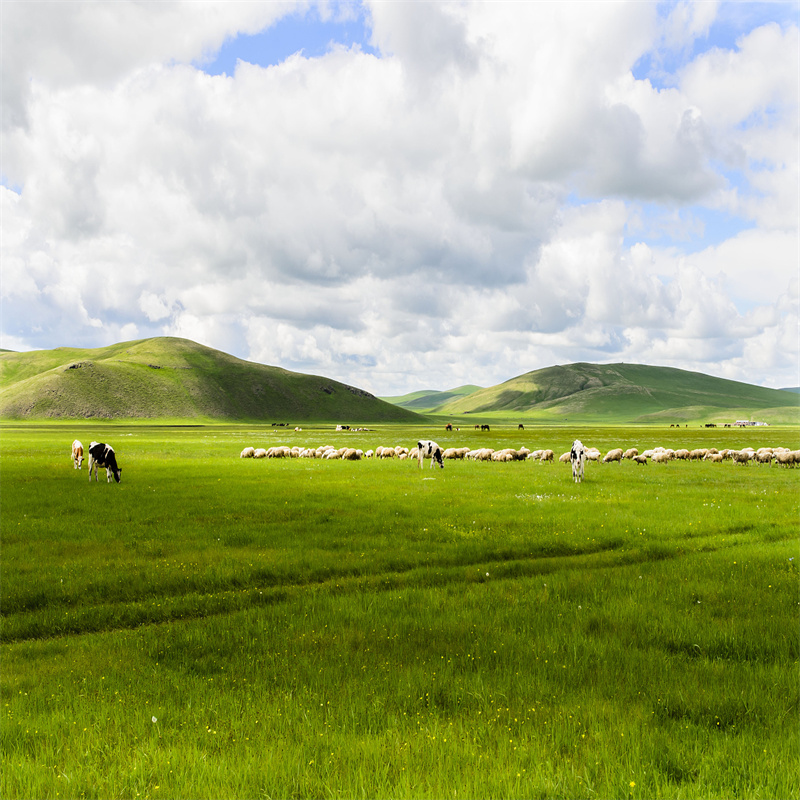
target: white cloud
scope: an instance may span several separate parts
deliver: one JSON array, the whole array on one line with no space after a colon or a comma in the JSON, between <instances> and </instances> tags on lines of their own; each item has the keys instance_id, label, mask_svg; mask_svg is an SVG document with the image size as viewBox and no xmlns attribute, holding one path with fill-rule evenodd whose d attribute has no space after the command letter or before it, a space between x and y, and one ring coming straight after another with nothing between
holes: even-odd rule
<instances>
[{"instance_id":1,"label":"white cloud","mask_svg":"<svg viewBox=\"0 0 800 800\"><path fill-rule=\"evenodd\" d=\"M377 56L339 46L315 60L298 54L269 69L240 62L233 76L209 76L192 64L238 32L256 32L299 5L257 3L161 4L16 4L2 35L23 76L5 85L4 177L21 192L2 187L2 341L30 347L103 344L122 336L182 335L247 358L337 378L382 395L473 382L489 385L534 368L577 360L653 361L784 386L798 359L796 338L797 216L797 27L768 26L743 33L736 50L712 49L689 61L692 43L713 25L715 4L677 4L665 20L647 3L377 3L367 6ZM668 89L632 77L640 56L683 49L686 54ZM702 244L703 210L731 213L741 224L711 243Z\"/></svg>"}]
</instances>

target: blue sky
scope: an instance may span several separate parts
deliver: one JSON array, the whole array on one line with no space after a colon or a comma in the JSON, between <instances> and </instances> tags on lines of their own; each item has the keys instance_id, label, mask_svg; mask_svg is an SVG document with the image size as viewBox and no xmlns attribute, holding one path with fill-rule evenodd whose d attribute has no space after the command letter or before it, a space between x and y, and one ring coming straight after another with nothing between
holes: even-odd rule
<instances>
[{"instance_id":1,"label":"blue sky","mask_svg":"<svg viewBox=\"0 0 800 800\"><path fill-rule=\"evenodd\" d=\"M349 48L357 45L365 52L377 54L370 44L370 32L367 22L367 13L359 6L353 6L346 10L335 10L324 20L316 8L294 13L280 19L267 29L257 34L241 34L226 40L212 61L198 63L199 68L211 75L234 75L237 59L264 67L277 65L296 53L300 53L306 58L316 58L324 55L333 44Z\"/></svg>"},{"instance_id":2,"label":"blue sky","mask_svg":"<svg viewBox=\"0 0 800 800\"><path fill-rule=\"evenodd\" d=\"M160 335L183 336L248 359L333 378L385 395L473 383L488 386L539 367L576 361L658 363L771 386L799 385L798 174L800 32L797 3L627 2L318 2L90 3L5 3L0 45L2 112L0 346L19 350L101 344ZM237 60L254 66L237 74Z\"/></svg>"}]
</instances>

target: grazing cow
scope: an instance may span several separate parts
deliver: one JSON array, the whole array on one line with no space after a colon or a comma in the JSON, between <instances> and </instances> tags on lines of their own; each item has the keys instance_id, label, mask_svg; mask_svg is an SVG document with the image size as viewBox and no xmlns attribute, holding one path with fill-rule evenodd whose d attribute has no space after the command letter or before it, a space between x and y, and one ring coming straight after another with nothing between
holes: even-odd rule
<instances>
[{"instance_id":1,"label":"grazing cow","mask_svg":"<svg viewBox=\"0 0 800 800\"><path fill-rule=\"evenodd\" d=\"M80 469L81 467L84 456L82 443L78 440L74 440L72 444L72 458L74 465L74 469Z\"/></svg>"},{"instance_id":2,"label":"grazing cow","mask_svg":"<svg viewBox=\"0 0 800 800\"><path fill-rule=\"evenodd\" d=\"M482 424L480 429L482 430L480 431L490 431L490 426L487 424Z\"/></svg>"},{"instance_id":3,"label":"grazing cow","mask_svg":"<svg viewBox=\"0 0 800 800\"><path fill-rule=\"evenodd\" d=\"M115 453L112 447L104 443L91 442L89 449L89 458L88 462L89 472L89 480L91 481L93 468L96 483L99 477L97 477L98 467L106 469L107 475L107 482L111 483L112 475L118 484L121 479L121 469L117 465Z\"/></svg>"},{"instance_id":4,"label":"grazing cow","mask_svg":"<svg viewBox=\"0 0 800 800\"><path fill-rule=\"evenodd\" d=\"M451 423L447 423L445 427L445 430L448 431L452 431L453 429L452 425Z\"/></svg>"},{"instance_id":5,"label":"grazing cow","mask_svg":"<svg viewBox=\"0 0 800 800\"><path fill-rule=\"evenodd\" d=\"M524 424L520 423L519 425L518 423L518 430L524 430Z\"/></svg>"},{"instance_id":6,"label":"grazing cow","mask_svg":"<svg viewBox=\"0 0 800 800\"><path fill-rule=\"evenodd\" d=\"M586 451L580 440L575 440L570 451L570 459L572 467L573 478L575 482L582 482L584 475L584 469L586 458Z\"/></svg>"},{"instance_id":7,"label":"grazing cow","mask_svg":"<svg viewBox=\"0 0 800 800\"><path fill-rule=\"evenodd\" d=\"M420 440L417 445L417 456L420 469L423 467L423 460L426 456L431 458L431 468L433 468L434 463L438 463L441 468L444 468L443 457L443 450L438 444L430 440Z\"/></svg>"}]
</instances>

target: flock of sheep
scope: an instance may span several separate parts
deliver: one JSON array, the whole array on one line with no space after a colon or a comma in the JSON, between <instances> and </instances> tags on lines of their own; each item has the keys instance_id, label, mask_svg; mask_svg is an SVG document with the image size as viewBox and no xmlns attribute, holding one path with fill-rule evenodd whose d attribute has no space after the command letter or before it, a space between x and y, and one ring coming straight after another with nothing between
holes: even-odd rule
<instances>
[{"instance_id":1,"label":"flock of sheep","mask_svg":"<svg viewBox=\"0 0 800 800\"><path fill-rule=\"evenodd\" d=\"M708 448L689 450L658 447L640 452L635 448L626 449L616 448L603 454L597 448L585 447L586 460L607 463L629 460L645 466L650 460L654 463L665 463L673 460L722 462L726 460L745 465L752 461L761 464L777 464L787 467L800 464L800 451L783 447L745 448L741 450ZM382 458L418 460L418 452L416 447L410 449L402 446L387 447L381 446L366 451L350 447L334 448L331 444L315 448L279 446L267 448L246 447L241 451L240 458L304 458L351 460ZM463 459L502 462L530 460L552 463L555 459L554 451L549 449L531 450L527 448L494 450L490 448L471 449L467 447L442 449L442 458L447 459ZM557 459L563 463L570 463L570 450Z\"/></svg>"}]
</instances>

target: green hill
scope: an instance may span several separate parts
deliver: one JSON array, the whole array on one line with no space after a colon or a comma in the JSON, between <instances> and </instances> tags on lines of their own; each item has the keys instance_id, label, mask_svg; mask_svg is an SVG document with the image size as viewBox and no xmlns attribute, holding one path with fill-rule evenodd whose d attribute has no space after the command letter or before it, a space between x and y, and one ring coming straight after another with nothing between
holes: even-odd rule
<instances>
[{"instance_id":1,"label":"green hill","mask_svg":"<svg viewBox=\"0 0 800 800\"><path fill-rule=\"evenodd\" d=\"M441 407L452 400L462 398L482 389L477 385L465 385L448 391L430 390L423 390L400 396L388 397L381 397L385 401L412 411L423 414L435 412Z\"/></svg>"},{"instance_id":2,"label":"green hill","mask_svg":"<svg viewBox=\"0 0 800 800\"><path fill-rule=\"evenodd\" d=\"M7 419L36 418L83 418L210 419L297 422L315 420L346 423L411 422L420 420L413 412L384 402L367 392L324 377L307 375L246 361L184 339L164 337L122 343L99 349L58 348L46 351L0 353L0 417Z\"/></svg>"},{"instance_id":3,"label":"green hill","mask_svg":"<svg viewBox=\"0 0 800 800\"><path fill-rule=\"evenodd\" d=\"M438 413L449 415L466 414L537 418L543 421L632 422L731 422L752 417L761 421L800 423L800 399L796 394L672 368L627 364L598 365L579 363L565 366L555 366L527 373L500 384L451 401L437 409Z\"/></svg>"}]
</instances>

